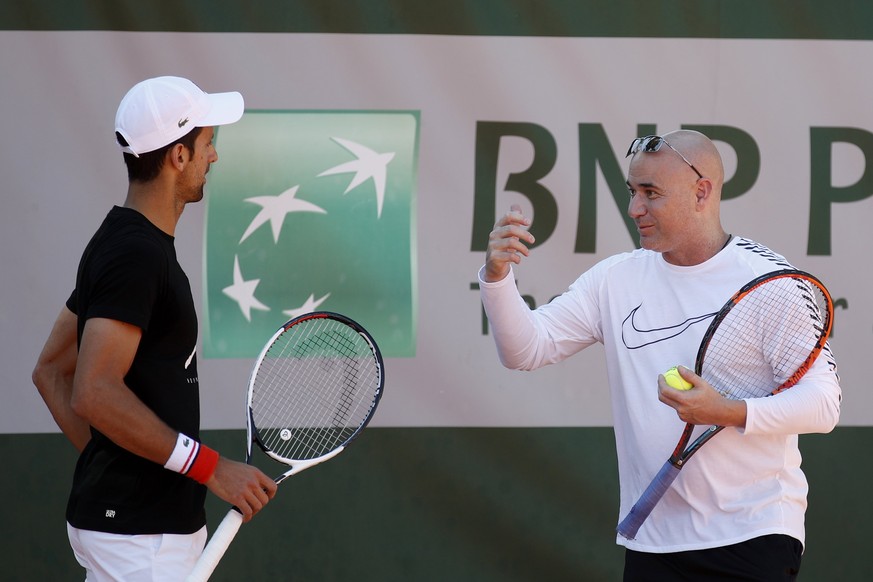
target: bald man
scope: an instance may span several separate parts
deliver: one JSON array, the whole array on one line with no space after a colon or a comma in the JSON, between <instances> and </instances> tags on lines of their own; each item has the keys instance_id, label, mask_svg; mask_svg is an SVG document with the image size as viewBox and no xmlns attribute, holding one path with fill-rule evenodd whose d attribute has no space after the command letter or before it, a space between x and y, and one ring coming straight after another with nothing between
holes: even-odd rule
<instances>
[{"instance_id":1,"label":"bald man","mask_svg":"<svg viewBox=\"0 0 873 582\"><path fill-rule=\"evenodd\" d=\"M831 431L838 421L841 394L834 356L828 348L796 387L771 398L748 401L728 400L690 370L681 368L681 375L694 386L685 393L668 387L661 373L676 363L693 364L703 334L715 313L745 283L764 273L792 267L784 257L754 241L729 234L722 226L719 208L725 169L714 143L699 132L680 130L665 135L636 138L628 149L628 213L636 225L641 249L608 257L577 278L561 296L531 311L517 290L512 272L529 254L531 220L516 206L497 220L489 238L485 264L479 272L481 294L501 363L510 369L531 370L562 361L596 342L604 345L614 421L620 485L620 518L627 514L675 446L686 423L728 426L686 466L632 541L617 535L616 542L626 547L625 580L795 580L803 552L807 483L801 468L797 434Z\"/></svg>"}]
</instances>

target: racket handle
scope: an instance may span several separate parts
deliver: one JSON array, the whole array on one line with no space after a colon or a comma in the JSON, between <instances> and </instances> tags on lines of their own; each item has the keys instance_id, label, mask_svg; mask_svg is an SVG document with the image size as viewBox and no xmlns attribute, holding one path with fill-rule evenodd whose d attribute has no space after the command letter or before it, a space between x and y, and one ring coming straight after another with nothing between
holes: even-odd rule
<instances>
[{"instance_id":1,"label":"racket handle","mask_svg":"<svg viewBox=\"0 0 873 582\"><path fill-rule=\"evenodd\" d=\"M243 515L235 509L231 509L219 525L187 578L187 582L206 582L211 575L231 543L243 522Z\"/></svg>"},{"instance_id":2,"label":"racket handle","mask_svg":"<svg viewBox=\"0 0 873 582\"><path fill-rule=\"evenodd\" d=\"M679 474L680 468L668 461L663 466L625 518L617 527L617 532L628 540L634 539L640 528L670 486Z\"/></svg>"}]
</instances>

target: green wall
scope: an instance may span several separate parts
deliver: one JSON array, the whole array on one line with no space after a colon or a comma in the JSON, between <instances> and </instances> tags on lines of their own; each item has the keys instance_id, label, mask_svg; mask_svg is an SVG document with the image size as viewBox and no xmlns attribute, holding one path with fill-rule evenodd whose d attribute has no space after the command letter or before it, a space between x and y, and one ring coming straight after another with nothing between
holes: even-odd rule
<instances>
[{"instance_id":1,"label":"green wall","mask_svg":"<svg viewBox=\"0 0 873 582\"><path fill-rule=\"evenodd\" d=\"M380 34L422 34L585 37L620 37L854 39L873 39L872 6L869 0L675 0L443 0L436 2L428 0L328 0L185 0L82 2L65 0L31 0L0 3L0 30L108 30L202 32L310 32Z\"/></svg>"},{"instance_id":2,"label":"green wall","mask_svg":"<svg viewBox=\"0 0 873 582\"><path fill-rule=\"evenodd\" d=\"M620 581L624 552L613 539L618 500L614 445L610 428L536 429L427 429L371 428L340 457L285 481L273 503L250 524L244 525L212 580L368 581ZM63 514L76 451L59 435L1 435L0 450L6 469L0 492L8 507L1 517L4 543L0 545L0 580L75 580L83 578L67 544ZM868 452L873 444L873 428L838 428L830 435L801 436L804 466L810 481L807 549L801 572L803 580L861 581L873 579L866 533L872 512L869 497L871 470ZM244 457L244 431L211 431L203 439L230 457ZM227 509L212 496L208 505L211 532ZM265 464L264 468L275 474L279 465Z\"/></svg>"}]
</instances>

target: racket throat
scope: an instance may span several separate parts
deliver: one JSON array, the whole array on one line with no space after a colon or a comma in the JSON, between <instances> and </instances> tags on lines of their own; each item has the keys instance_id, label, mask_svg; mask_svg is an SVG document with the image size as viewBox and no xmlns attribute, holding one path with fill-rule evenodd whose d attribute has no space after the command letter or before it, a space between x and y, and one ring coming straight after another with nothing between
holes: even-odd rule
<instances>
[{"instance_id":1,"label":"racket throat","mask_svg":"<svg viewBox=\"0 0 873 582\"><path fill-rule=\"evenodd\" d=\"M681 469L696 452L710 439L724 428L723 426L714 425L709 427L682 453L678 455L674 454L670 459L670 463L676 467Z\"/></svg>"},{"instance_id":2,"label":"racket throat","mask_svg":"<svg viewBox=\"0 0 873 582\"><path fill-rule=\"evenodd\" d=\"M274 480L278 484L287 478L313 466L328 460L334 457L344 450L345 447L341 446L322 456L307 460L293 461L292 469L281 475Z\"/></svg>"}]
</instances>

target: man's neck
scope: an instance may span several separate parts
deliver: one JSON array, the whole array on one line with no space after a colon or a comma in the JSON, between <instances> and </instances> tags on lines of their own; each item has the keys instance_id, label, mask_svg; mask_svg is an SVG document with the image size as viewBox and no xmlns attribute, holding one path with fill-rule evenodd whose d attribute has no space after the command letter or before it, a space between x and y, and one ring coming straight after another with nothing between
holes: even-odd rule
<instances>
[{"instance_id":1,"label":"man's neck","mask_svg":"<svg viewBox=\"0 0 873 582\"><path fill-rule=\"evenodd\" d=\"M158 179L147 183L137 182L130 182L124 207L133 209L139 212L158 228L169 235L174 236L176 226L185 206L177 206L172 188L168 188Z\"/></svg>"}]
</instances>

